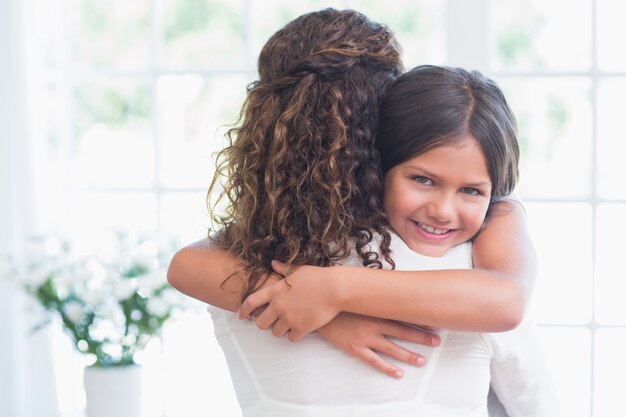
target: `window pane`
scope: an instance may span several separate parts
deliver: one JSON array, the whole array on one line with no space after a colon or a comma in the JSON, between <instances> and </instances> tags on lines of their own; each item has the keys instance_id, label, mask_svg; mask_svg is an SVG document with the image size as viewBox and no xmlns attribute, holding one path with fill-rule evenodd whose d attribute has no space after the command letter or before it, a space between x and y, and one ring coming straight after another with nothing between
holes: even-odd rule
<instances>
[{"instance_id":1,"label":"window pane","mask_svg":"<svg viewBox=\"0 0 626 417\"><path fill-rule=\"evenodd\" d=\"M162 42L162 63L169 68L244 68L246 64L246 47L244 42L247 24L242 0L224 2L219 0L163 0L160 4L160 19L163 23L161 36Z\"/></svg>"},{"instance_id":2,"label":"window pane","mask_svg":"<svg viewBox=\"0 0 626 417\"><path fill-rule=\"evenodd\" d=\"M626 153L626 138L623 127L624 113L623 99L626 92L626 78L603 79L598 86L598 168L598 193L604 198L626 198L626 188L623 181L626 176L626 165L623 160Z\"/></svg>"},{"instance_id":3,"label":"window pane","mask_svg":"<svg viewBox=\"0 0 626 417\"><path fill-rule=\"evenodd\" d=\"M626 304L623 299L626 294L626 265L624 261L624 249L623 238L626 234L626 204L603 204L598 207L597 211L596 274L596 301L595 306L596 320L603 324L626 324Z\"/></svg>"},{"instance_id":4,"label":"window pane","mask_svg":"<svg viewBox=\"0 0 626 417\"><path fill-rule=\"evenodd\" d=\"M75 187L114 187L127 188L152 186L154 179L154 147L152 135L150 115L150 92L147 85L136 81L81 84L77 86L74 93L74 108L75 162L72 182Z\"/></svg>"},{"instance_id":5,"label":"window pane","mask_svg":"<svg viewBox=\"0 0 626 417\"><path fill-rule=\"evenodd\" d=\"M66 232L71 236L76 248L87 252L102 248L104 242L111 241L116 231L126 231L149 232L156 230L157 223L156 218L156 199L153 193L141 193L137 192L129 193L108 193L82 192L73 194L70 199L67 216L70 221L66 222L71 226Z\"/></svg>"},{"instance_id":6,"label":"window pane","mask_svg":"<svg viewBox=\"0 0 626 417\"><path fill-rule=\"evenodd\" d=\"M150 53L152 49L150 43L150 0L117 1L99 0L71 0L65 9L68 13L69 37L73 64L79 68L104 69L147 69L150 63Z\"/></svg>"},{"instance_id":7,"label":"window pane","mask_svg":"<svg viewBox=\"0 0 626 417\"><path fill-rule=\"evenodd\" d=\"M542 323L569 324L586 324L591 320L592 304L591 219L591 208L588 204L547 203L527 203L526 208L528 213L529 229L537 250L539 267L533 298L533 308L537 313L538 320ZM571 238L574 232L576 239Z\"/></svg>"},{"instance_id":8,"label":"window pane","mask_svg":"<svg viewBox=\"0 0 626 417\"><path fill-rule=\"evenodd\" d=\"M591 0L525 0L513 2L492 0L491 5L493 27L496 38L495 55L493 59L495 69L506 69L519 71L528 70L565 71L570 70L588 70L591 66Z\"/></svg>"},{"instance_id":9,"label":"window pane","mask_svg":"<svg viewBox=\"0 0 626 417\"><path fill-rule=\"evenodd\" d=\"M273 34L284 26L288 22L303 14L323 9L328 7L332 7L340 10L345 8L345 2L340 0L323 1L321 0L293 0L289 1L279 0L266 0L262 1L253 1L249 2L252 34L251 39L252 62L256 62L261 48Z\"/></svg>"},{"instance_id":10,"label":"window pane","mask_svg":"<svg viewBox=\"0 0 626 417\"><path fill-rule=\"evenodd\" d=\"M34 42L37 46L36 56L37 64L43 67L59 67L62 63L62 53L64 49L63 28L63 24L65 20L64 9L61 5L60 0L34 0L32 8L37 11L28 17L33 20L29 28L34 33Z\"/></svg>"},{"instance_id":11,"label":"window pane","mask_svg":"<svg viewBox=\"0 0 626 417\"><path fill-rule=\"evenodd\" d=\"M225 143L224 135L229 126L236 122L245 97L246 87L249 81L242 76L217 76L207 79L195 75L173 76L161 76L158 81L158 118L161 149L160 177L163 184L172 187L195 187L207 190L213 175L215 164L214 153L222 148Z\"/></svg>"},{"instance_id":12,"label":"window pane","mask_svg":"<svg viewBox=\"0 0 626 417\"><path fill-rule=\"evenodd\" d=\"M432 64L443 63L445 54L444 23L444 2L437 0L398 0L393 2L393 8L389 3L372 0L355 0L350 5L375 21L388 25L395 34L402 48L402 58L406 69L426 63Z\"/></svg>"},{"instance_id":13,"label":"window pane","mask_svg":"<svg viewBox=\"0 0 626 417\"><path fill-rule=\"evenodd\" d=\"M562 198L583 198L590 196L591 188L592 114L590 102L590 80L578 78L527 78L523 79L505 78L499 82L516 117L518 125L521 156L519 192L527 197Z\"/></svg>"},{"instance_id":14,"label":"window pane","mask_svg":"<svg viewBox=\"0 0 626 417\"><path fill-rule=\"evenodd\" d=\"M560 408L560 415L564 417L590 417L591 399L591 335L588 329L582 328L560 328L547 327L539 329L547 356L548 365L554 376ZM597 417L604 416L600 413Z\"/></svg>"},{"instance_id":15,"label":"window pane","mask_svg":"<svg viewBox=\"0 0 626 417\"><path fill-rule=\"evenodd\" d=\"M626 3L622 1L608 0L596 0L597 6L596 12L597 22L596 24L598 44L597 48L598 54L598 63L600 68L605 71L622 71L626 70L626 54L619 52L623 50L623 40L626 39L626 25L624 25L624 16L626 16Z\"/></svg>"},{"instance_id":16,"label":"window pane","mask_svg":"<svg viewBox=\"0 0 626 417\"><path fill-rule=\"evenodd\" d=\"M626 347L626 329L599 329L595 335L595 367L594 390L594 415L604 417L623 417L626 413L626 402L624 402L624 384L622 383L626 370L626 356L624 356L624 347Z\"/></svg>"},{"instance_id":17,"label":"window pane","mask_svg":"<svg viewBox=\"0 0 626 417\"><path fill-rule=\"evenodd\" d=\"M206 206L206 192L190 193L184 193L167 193L162 197L161 206L161 225L168 235L174 236L178 241L184 244L198 240L207 237L209 222Z\"/></svg>"},{"instance_id":18,"label":"window pane","mask_svg":"<svg viewBox=\"0 0 626 417\"><path fill-rule=\"evenodd\" d=\"M69 157L66 153L65 145L67 144L67 106L63 106L64 89L58 84L50 82L35 89L32 107L33 111L30 127L32 134L33 144L30 150L31 164L33 168L33 185L36 190L33 194L35 207L45 207L45 210L36 210L41 225L50 225L59 224L59 221L65 217L65 201L59 197L66 193L67 168Z\"/></svg>"},{"instance_id":19,"label":"window pane","mask_svg":"<svg viewBox=\"0 0 626 417\"><path fill-rule=\"evenodd\" d=\"M64 90L62 86L54 82L47 82L37 89L35 98L36 104L36 116L34 116L36 123L32 128L35 132L34 136L41 140L44 145L44 149L38 149L34 150L45 154L43 158L57 161L66 155L63 154L63 143L65 140L66 131L67 107L62 105L63 101L63 94Z\"/></svg>"}]
</instances>

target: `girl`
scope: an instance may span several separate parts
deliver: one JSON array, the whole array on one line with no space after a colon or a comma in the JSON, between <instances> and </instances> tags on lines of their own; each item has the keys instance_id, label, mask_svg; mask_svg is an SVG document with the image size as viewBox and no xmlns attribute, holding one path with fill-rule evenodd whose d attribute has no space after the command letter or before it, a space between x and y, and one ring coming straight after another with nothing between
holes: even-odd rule
<instances>
[{"instance_id":1,"label":"girl","mask_svg":"<svg viewBox=\"0 0 626 417\"><path fill-rule=\"evenodd\" d=\"M385 179L383 205L390 226L412 250L423 255L439 257L455 246L471 239L479 233L491 202L509 195L517 182L519 153L516 136L515 120L501 91L495 84L478 73L469 74L462 70L429 66L422 66L404 74L393 86L382 104L376 145L380 155L382 172ZM289 332L293 342L325 324L341 310L362 314L417 323L420 317L412 294L416 289L410 279L380 280L385 276L399 276L393 272L367 271L346 272L344 266L321 270L311 267L282 281L247 298L239 312L240 317L246 317L256 308L275 298L275 302L258 317L257 325L265 330L271 326L276 337ZM452 142L462 142L466 135L471 135L483 151L491 181L467 182L481 186L466 186L458 191L470 204L461 205L455 200L441 195L439 180L426 173L435 171L434 167L419 175L404 165L412 166L412 158ZM448 157L440 157L441 169L448 168L468 176L472 171L457 158L462 152L458 149ZM423 185L412 190L398 179L400 169L411 182ZM275 271L287 273L286 265L274 262ZM275 295L287 288L290 294L283 296ZM421 202L427 195L435 201Z\"/></svg>"},{"instance_id":2,"label":"girl","mask_svg":"<svg viewBox=\"0 0 626 417\"><path fill-rule=\"evenodd\" d=\"M382 187L378 156L373 145L381 98L388 86L402 71L398 44L389 29L356 12L327 9L301 16L276 33L265 45L259 57L259 81L252 85L242 112L242 125L230 133L238 137L225 151L216 178L224 177L228 214L222 221L224 233L209 245L206 240L182 249L173 258L168 273L170 283L184 293L215 306L233 311L240 306L243 294L249 294L269 276L271 259L277 259L295 264L330 265L345 261L348 254L356 250L359 265L380 266L389 255L390 236L382 209ZM403 309L406 321L459 330L498 331L511 329L521 321L534 270L534 252L526 230L524 210L516 203L504 201L491 204L491 214L473 244L474 269L465 271L415 271L411 273L364 269L345 272L353 274L411 275L401 281L411 287L412 301ZM398 345L391 338L401 338L431 346L438 344L438 336L389 321L351 314L341 313L317 331L337 347L392 376L402 376L402 369L379 353L413 365L422 365L426 357ZM293 325L289 337L295 339L317 327L318 323L307 326ZM374 233L380 237L380 250L369 251Z\"/></svg>"},{"instance_id":3,"label":"girl","mask_svg":"<svg viewBox=\"0 0 626 417\"><path fill-rule=\"evenodd\" d=\"M470 240L481 230L492 198L510 193L517 180L518 157L515 120L499 88L479 73L444 67L422 66L409 71L396 81L382 105L377 143L384 175L384 206L392 233L391 253L399 270L450 268L472 268ZM490 376L495 390L510 416L557 416L555 391L533 328L527 319L517 329L497 334L440 330L441 346L427 352L428 363L424 369L410 368L402 383L395 385L393 395L349 365L337 362L331 351L315 345L319 336L303 338L296 353L278 339L269 341L259 337L256 346L266 353L249 354L248 344L240 344L239 360L255 357L247 377L261 382L260 387L279 385L268 393L275 396L288 383L306 387L306 392L292 392L289 403L295 416L302 410L295 406L306 404L315 416L320 403L338 402L356 415L486 416L486 400ZM305 267L284 279L249 296L243 304L239 317L248 315L254 308L269 303L255 321L260 328L271 328L276 337L288 332L303 317L307 320L328 309L400 320L413 320L415 293L410 273L392 272L406 277L383 280L359 268L360 275L344 271L353 267L337 266L318 273L315 267ZM229 350L233 341L246 340L234 318L215 309L216 327L222 346ZM285 361L273 364L270 373L257 364L270 362L274 354ZM336 366L341 372L317 370L324 363ZM315 379L326 381L323 387L314 388ZM286 265L275 263L275 269L284 271ZM348 387L358 382L357 394Z\"/></svg>"}]
</instances>

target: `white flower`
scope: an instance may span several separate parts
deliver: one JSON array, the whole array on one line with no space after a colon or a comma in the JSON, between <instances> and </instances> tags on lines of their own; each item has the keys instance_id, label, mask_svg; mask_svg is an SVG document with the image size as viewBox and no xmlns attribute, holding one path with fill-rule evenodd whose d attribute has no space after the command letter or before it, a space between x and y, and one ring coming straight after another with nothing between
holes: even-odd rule
<instances>
[{"instance_id":1,"label":"white flower","mask_svg":"<svg viewBox=\"0 0 626 417\"><path fill-rule=\"evenodd\" d=\"M28 272L25 276L25 280L24 281L26 284L36 288L42 285L53 275L57 268L54 265L46 264L45 265L41 265Z\"/></svg>"},{"instance_id":2,"label":"white flower","mask_svg":"<svg viewBox=\"0 0 626 417\"><path fill-rule=\"evenodd\" d=\"M112 357L120 357L122 354L122 346L118 344L114 343L105 343L102 345L102 349L104 352Z\"/></svg>"},{"instance_id":3,"label":"white flower","mask_svg":"<svg viewBox=\"0 0 626 417\"><path fill-rule=\"evenodd\" d=\"M148 300L146 307L147 310L150 315L158 317L163 317L168 314L169 309L169 305L159 298L152 298Z\"/></svg>"},{"instance_id":4,"label":"white flower","mask_svg":"<svg viewBox=\"0 0 626 417\"><path fill-rule=\"evenodd\" d=\"M72 249L62 241L40 239L33 242L33 255L18 259L10 257L5 269L0 257L0 277L5 275L24 286L37 300L42 314L50 315L49 308L57 308L64 318L63 325L69 330L78 350L83 353L92 352L104 342L105 355L100 349L96 354L98 362L116 364L141 351L147 339L157 331L161 321L153 318L164 318L178 310L184 300L180 294L167 286L165 265L174 246L166 250L164 243L156 239L138 239L132 236L120 236L110 254L90 254ZM140 300L136 305L130 301L136 292L148 299ZM52 284L43 291L31 291L40 288L49 279ZM123 307L131 310L126 318ZM150 322L150 326L144 326L146 319Z\"/></svg>"},{"instance_id":5,"label":"white flower","mask_svg":"<svg viewBox=\"0 0 626 417\"><path fill-rule=\"evenodd\" d=\"M79 274L83 276L81 277L86 277L93 278L101 280L105 278L107 271L103 266L98 260L94 258L89 258L84 264L83 271Z\"/></svg>"},{"instance_id":6,"label":"white flower","mask_svg":"<svg viewBox=\"0 0 626 417\"><path fill-rule=\"evenodd\" d=\"M135 252L131 254L129 259L132 264L139 265L143 266L149 269L155 268L157 265L157 259L153 255L139 251L135 251Z\"/></svg>"},{"instance_id":7,"label":"white flower","mask_svg":"<svg viewBox=\"0 0 626 417\"><path fill-rule=\"evenodd\" d=\"M147 255L151 258L153 258L157 256L159 252L159 247L156 241L152 240L147 240L142 243L141 243L140 247L142 252Z\"/></svg>"},{"instance_id":8,"label":"white flower","mask_svg":"<svg viewBox=\"0 0 626 417\"><path fill-rule=\"evenodd\" d=\"M44 248L44 252L48 257L55 258L61 255L64 249L64 244L59 238L47 237L43 243Z\"/></svg>"},{"instance_id":9,"label":"white flower","mask_svg":"<svg viewBox=\"0 0 626 417\"><path fill-rule=\"evenodd\" d=\"M181 301L180 293L177 292L169 288L167 288L160 293L160 297L168 306L172 307L180 305L182 300Z\"/></svg>"},{"instance_id":10,"label":"white flower","mask_svg":"<svg viewBox=\"0 0 626 417\"><path fill-rule=\"evenodd\" d=\"M84 306L80 303L75 301L71 301L64 305L63 309L65 314L72 323L76 324L80 322L84 315L85 311Z\"/></svg>"},{"instance_id":11,"label":"white flower","mask_svg":"<svg viewBox=\"0 0 626 417\"><path fill-rule=\"evenodd\" d=\"M120 259L120 263L114 264L108 264L105 269L106 271L106 279L110 281L117 282L117 281L125 279L122 275L120 271L119 266L124 262Z\"/></svg>"},{"instance_id":12,"label":"white flower","mask_svg":"<svg viewBox=\"0 0 626 417\"><path fill-rule=\"evenodd\" d=\"M145 276L140 277L139 282L139 290L141 294L148 297L152 295L155 291L163 286L166 282L166 272L160 269L148 272Z\"/></svg>"},{"instance_id":13,"label":"white flower","mask_svg":"<svg viewBox=\"0 0 626 417\"><path fill-rule=\"evenodd\" d=\"M115 302L107 302L99 308L99 316L104 320L117 324L123 325L125 320L123 312L120 306Z\"/></svg>"},{"instance_id":14,"label":"white flower","mask_svg":"<svg viewBox=\"0 0 626 417\"><path fill-rule=\"evenodd\" d=\"M105 289L100 285L92 285L87 288L82 296L83 301L87 304L94 306L97 306L103 303L106 298L107 293Z\"/></svg>"},{"instance_id":15,"label":"white flower","mask_svg":"<svg viewBox=\"0 0 626 417\"><path fill-rule=\"evenodd\" d=\"M134 282L128 279L123 279L125 280L120 280L114 284L113 293L116 299L120 301L125 300L129 298L135 293L135 287Z\"/></svg>"},{"instance_id":16,"label":"white flower","mask_svg":"<svg viewBox=\"0 0 626 417\"><path fill-rule=\"evenodd\" d=\"M92 325L89 328L89 333L90 337L97 341L101 341L107 339L115 339L118 333L117 328L112 322L100 319L94 321Z\"/></svg>"},{"instance_id":17,"label":"white flower","mask_svg":"<svg viewBox=\"0 0 626 417\"><path fill-rule=\"evenodd\" d=\"M54 278L53 282L57 292L61 294L66 294L70 292L71 290L71 280L64 274L59 274L54 277Z\"/></svg>"},{"instance_id":18,"label":"white flower","mask_svg":"<svg viewBox=\"0 0 626 417\"><path fill-rule=\"evenodd\" d=\"M73 271L60 271L54 278L54 284L60 294L64 294L75 293L79 292L77 286L84 279L76 279L76 275L71 272Z\"/></svg>"}]
</instances>

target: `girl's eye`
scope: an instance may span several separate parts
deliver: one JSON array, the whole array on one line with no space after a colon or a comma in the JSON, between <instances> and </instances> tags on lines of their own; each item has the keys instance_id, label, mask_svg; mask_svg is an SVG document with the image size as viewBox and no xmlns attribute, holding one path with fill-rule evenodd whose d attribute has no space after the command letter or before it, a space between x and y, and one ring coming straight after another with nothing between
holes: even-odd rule
<instances>
[{"instance_id":1,"label":"girl's eye","mask_svg":"<svg viewBox=\"0 0 626 417\"><path fill-rule=\"evenodd\" d=\"M473 195L483 195L483 194L479 189L471 187L463 187L461 190L461 192L466 194Z\"/></svg>"},{"instance_id":2,"label":"girl's eye","mask_svg":"<svg viewBox=\"0 0 626 417\"><path fill-rule=\"evenodd\" d=\"M412 178L420 184L430 185L432 184L432 180L427 177L421 176L416 176Z\"/></svg>"}]
</instances>

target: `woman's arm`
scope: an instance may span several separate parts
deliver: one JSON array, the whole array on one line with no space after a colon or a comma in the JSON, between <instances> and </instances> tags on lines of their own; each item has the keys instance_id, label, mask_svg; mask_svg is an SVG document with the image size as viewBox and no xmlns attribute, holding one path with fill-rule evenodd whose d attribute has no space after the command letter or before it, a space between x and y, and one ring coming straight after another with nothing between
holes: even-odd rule
<instances>
[{"instance_id":1,"label":"woman's arm","mask_svg":"<svg viewBox=\"0 0 626 417\"><path fill-rule=\"evenodd\" d=\"M275 269L288 277L249 296L243 303L239 313L242 318L259 305L270 304L256 321L258 327L265 329L272 327L274 334L289 334L289 339L295 341L329 321L340 311L349 312L431 326L470 331L505 331L516 327L523 317L527 296L531 288L535 270L535 252L526 227L526 216L521 205L511 201L504 201L496 204L484 229L474 242L474 270L412 271L394 271L342 266L326 268L302 266L289 273L285 265L275 264Z\"/></svg>"},{"instance_id":2,"label":"woman's arm","mask_svg":"<svg viewBox=\"0 0 626 417\"><path fill-rule=\"evenodd\" d=\"M179 250L172 259L169 266L167 276L168 282L179 291L191 297L206 303L226 310L235 311L241 305L241 291L243 284L242 277L238 272L243 268L243 261L230 253L211 244L207 239L202 239ZM226 280L230 275L231 279Z\"/></svg>"}]
</instances>

